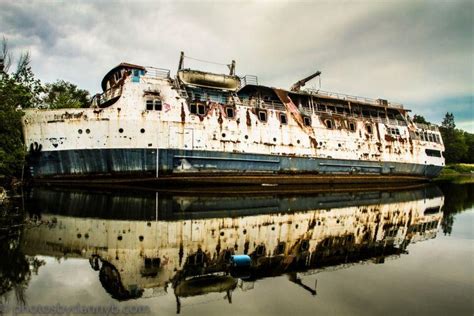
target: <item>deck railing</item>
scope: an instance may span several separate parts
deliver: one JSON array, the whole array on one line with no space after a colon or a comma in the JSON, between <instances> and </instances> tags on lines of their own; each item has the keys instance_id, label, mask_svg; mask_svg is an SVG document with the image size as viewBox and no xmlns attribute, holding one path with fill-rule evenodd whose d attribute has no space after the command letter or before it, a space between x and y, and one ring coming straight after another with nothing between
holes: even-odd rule
<instances>
[{"instance_id":1,"label":"deck railing","mask_svg":"<svg viewBox=\"0 0 474 316\"><path fill-rule=\"evenodd\" d=\"M152 67L145 67L146 71L146 76L162 79L169 79L170 77L170 71L171 70L167 69Z\"/></svg>"},{"instance_id":2,"label":"deck railing","mask_svg":"<svg viewBox=\"0 0 474 316\"><path fill-rule=\"evenodd\" d=\"M378 99L373 99L365 97L356 96L345 94L320 90L306 89L305 91L309 92L312 95L317 96L321 96L344 100L351 101L360 102L378 106L384 106L384 100ZM404 108L402 104L398 103L390 102L386 102L387 106L394 108L402 109Z\"/></svg>"}]
</instances>

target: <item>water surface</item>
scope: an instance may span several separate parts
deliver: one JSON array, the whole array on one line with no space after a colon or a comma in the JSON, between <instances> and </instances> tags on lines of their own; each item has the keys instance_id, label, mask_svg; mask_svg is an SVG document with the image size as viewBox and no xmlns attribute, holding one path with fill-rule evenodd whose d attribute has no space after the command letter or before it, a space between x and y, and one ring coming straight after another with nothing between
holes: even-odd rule
<instances>
[{"instance_id":1,"label":"water surface","mask_svg":"<svg viewBox=\"0 0 474 316\"><path fill-rule=\"evenodd\" d=\"M0 264L1 300L5 314L11 314L20 307L57 306L114 307L118 313L169 315L178 313L188 315L310 315L319 314L346 315L404 315L408 314L473 315L474 278L473 274L474 184L443 183L438 186L429 185L388 190L369 189L305 194L262 192L239 194L137 191L90 191L82 189L36 188L24 193L23 198L4 206L3 211L9 210L9 216L3 216L0 245L3 257ZM229 257L235 254L248 254L251 258L251 266L237 269L229 265Z\"/></svg>"}]
</instances>

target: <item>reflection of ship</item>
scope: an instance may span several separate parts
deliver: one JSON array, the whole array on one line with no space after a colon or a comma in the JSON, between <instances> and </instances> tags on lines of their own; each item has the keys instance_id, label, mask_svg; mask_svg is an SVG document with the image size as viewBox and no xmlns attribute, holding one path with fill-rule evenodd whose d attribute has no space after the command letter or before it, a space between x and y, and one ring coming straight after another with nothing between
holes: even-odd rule
<instances>
[{"instance_id":1,"label":"reflection of ship","mask_svg":"<svg viewBox=\"0 0 474 316\"><path fill-rule=\"evenodd\" d=\"M437 187L422 187L418 190L387 192L376 191L298 196L250 196L245 198L229 197L220 198L159 195L151 194L133 198L125 195L97 194L40 189L32 193L36 201L32 210L42 210L40 224L26 230L23 247L27 254L90 258L91 267L99 271L99 277L105 289L115 298L120 300L161 295L171 285L180 305L179 298L214 292L226 292L229 301L236 286L249 287L255 279L288 273L290 281L297 283L315 294L315 290L304 285L296 272L313 273L328 267L342 267L365 261L381 263L386 259L403 254L409 243L434 238L441 220L444 197ZM249 268L238 271L230 269L229 260L232 254L248 254L252 260ZM89 212L101 215L100 219L72 216L88 206L92 207ZM131 212L136 213L131 221L126 215ZM218 214L218 209L234 211ZM62 209L52 210L55 202ZM107 216L111 211L119 217ZM124 208L120 214L119 206Z\"/></svg>"}]
</instances>

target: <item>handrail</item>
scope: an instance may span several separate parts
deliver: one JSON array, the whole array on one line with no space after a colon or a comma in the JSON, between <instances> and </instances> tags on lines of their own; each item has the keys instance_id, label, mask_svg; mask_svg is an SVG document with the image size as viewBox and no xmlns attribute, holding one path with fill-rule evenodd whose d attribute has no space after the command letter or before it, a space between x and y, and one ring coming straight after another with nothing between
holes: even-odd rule
<instances>
[{"instance_id":1,"label":"handrail","mask_svg":"<svg viewBox=\"0 0 474 316\"><path fill-rule=\"evenodd\" d=\"M345 94L334 92L320 90L310 89L305 89L305 92L306 91L313 95L320 95L328 97L340 99L350 101L362 102L367 103L374 105L381 106L381 100L379 99L373 99L365 97L356 96ZM400 109L404 109L403 105L399 103L391 102L387 102L388 107L396 108Z\"/></svg>"},{"instance_id":2,"label":"handrail","mask_svg":"<svg viewBox=\"0 0 474 316\"><path fill-rule=\"evenodd\" d=\"M429 130L438 132L439 130L438 126L433 124L415 123L414 121L415 126L419 129Z\"/></svg>"},{"instance_id":3,"label":"handrail","mask_svg":"<svg viewBox=\"0 0 474 316\"><path fill-rule=\"evenodd\" d=\"M148 66L149 67L145 67L147 76L162 79L169 79L170 77L170 70L168 69L159 68Z\"/></svg>"}]
</instances>

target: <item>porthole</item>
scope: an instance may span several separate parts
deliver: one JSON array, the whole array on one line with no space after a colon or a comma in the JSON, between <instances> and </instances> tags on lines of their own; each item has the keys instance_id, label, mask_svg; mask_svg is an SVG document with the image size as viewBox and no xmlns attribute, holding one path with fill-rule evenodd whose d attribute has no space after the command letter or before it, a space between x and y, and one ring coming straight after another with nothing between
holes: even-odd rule
<instances>
[{"instance_id":1,"label":"porthole","mask_svg":"<svg viewBox=\"0 0 474 316\"><path fill-rule=\"evenodd\" d=\"M86 129L86 133L89 134L90 134L90 129Z\"/></svg>"},{"instance_id":2,"label":"porthole","mask_svg":"<svg viewBox=\"0 0 474 316\"><path fill-rule=\"evenodd\" d=\"M118 132L119 130L119 133L123 133L124 129L123 131L123 128L119 128Z\"/></svg>"},{"instance_id":3,"label":"porthole","mask_svg":"<svg viewBox=\"0 0 474 316\"><path fill-rule=\"evenodd\" d=\"M275 138L273 138L273 141L276 142L278 140Z\"/></svg>"},{"instance_id":4,"label":"porthole","mask_svg":"<svg viewBox=\"0 0 474 316\"><path fill-rule=\"evenodd\" d=\"M77 235L77 238L81 238L82 236L79 232Z\"/></svg>"},{"instance_id":5,"label":"porthole","mask_svg":"<svg viewBox=\"0 0 474 316\"><path fill-rule=\"evenodd\" d=\"M78 131L79 134L82 134L83 132L82 128L81 130L80 128Z\"/></svg>"},{"instance_id":6,"label":"porthole","mask_svg":"<svg viewBox=\"0 0 474 316\"><path fill-rule=\"evenodd\" d=\"M248 135L245 135L244 138L247 139L248 139Z\"/></svg>"},{"instance_id":7,"label":"porthole","mask_svg":"<svg viewBox=\"0 0 474 316\"><path fill-rule=\"evenodd\" d=\"M222 133L222 137L225 138L226 136L226 134L224 133Z\"/></svg>"},{"instance_id":8,"label":"porthole","mask_svg":"<svg viewBox=\"0 0 474 316\"><path fill-rule=\"evenodd\" d=\"M120 235L116 238L120 241L122 240L122 236Z\"/></svg>"},{"instance_id":9,"label":"porthole","mask_svg":"<svg viewBox=\"0 0 474 316\"><path fill-rule=\"evenodd\" d=\"M145 239L144 238L141 234L139 237L139 241L141 242Z\"/></svg>"},{"instance_id":10,"label":"porthole","mask_svg":"<svg viewBox=\"0 0 474 316\"><path fill-rule=\"evenodd\" d=\"M300 144L300 140L297 140L297 144Z\"/></svg>"},{"instance_id":11,"label":"porthole","mask_svg":"<svg viewBox=\"0 0 474 316\"><path fill-rule=\"evenodd\" d=\"M220 236L224 236L224 232L222 232L224 231L220 232Z\"/></svg>"},{"instance_id":12,"label":"porthole","mask_svg":"<svg viewBox=\"0 0 474 316\"><path fill-rule=\"evenodd\" d=\"M143 128L141 128L140 131L142 134L145 133L145 129Z\"/></svg>"}]
</instances>

